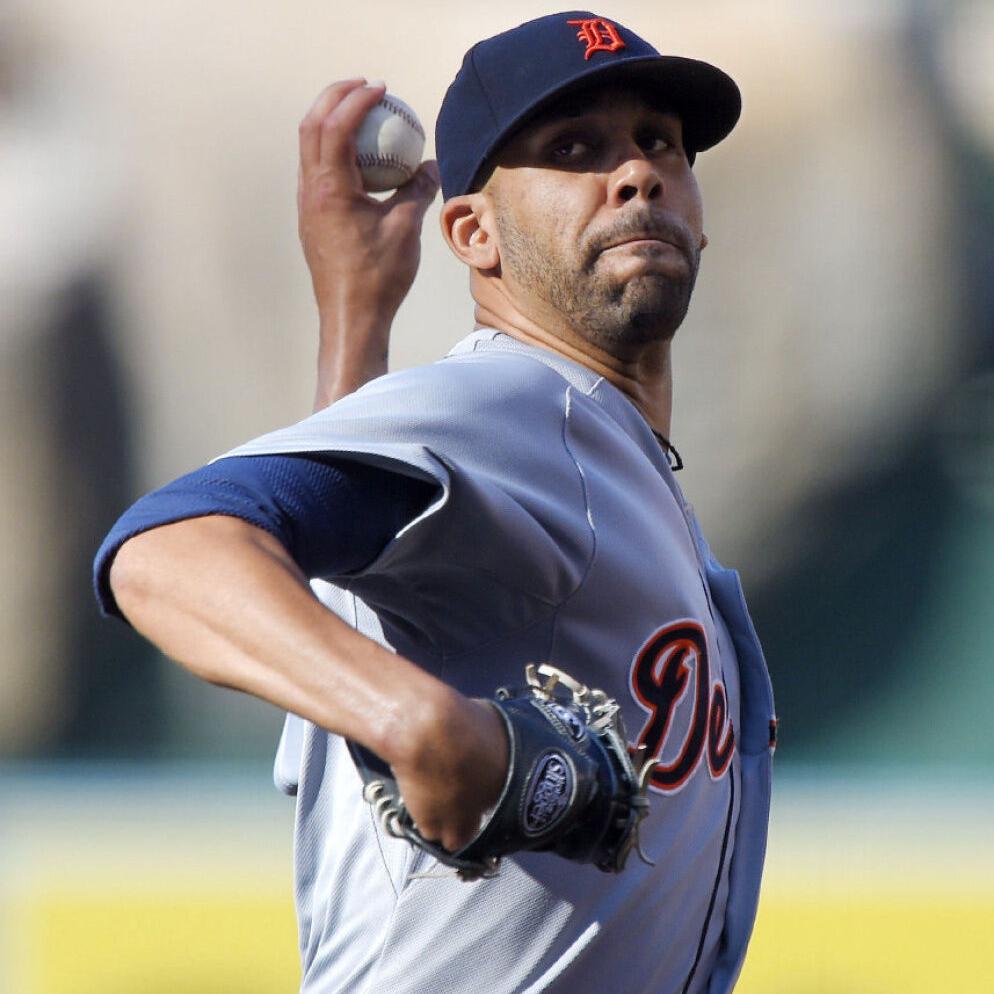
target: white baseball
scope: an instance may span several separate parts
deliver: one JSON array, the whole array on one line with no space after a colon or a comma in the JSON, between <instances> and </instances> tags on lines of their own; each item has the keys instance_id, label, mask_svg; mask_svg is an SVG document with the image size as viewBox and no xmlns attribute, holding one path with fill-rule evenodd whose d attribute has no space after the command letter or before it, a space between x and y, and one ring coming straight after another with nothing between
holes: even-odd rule
<instances>
[{"instance_id":1,"label":"white baseball","mask_svg":"<svg viewBox=\"0 0 994 994\"><path fill-rule=\"evenodd\" d=\"M356 137L357 154L356 159L360 169L364 189L370 192L381 192L398 187L410 180L421 161L425 140L425 132L414 111L402 100L388 92L369 112L360 127Z\"/></svg>"}]
</instances>

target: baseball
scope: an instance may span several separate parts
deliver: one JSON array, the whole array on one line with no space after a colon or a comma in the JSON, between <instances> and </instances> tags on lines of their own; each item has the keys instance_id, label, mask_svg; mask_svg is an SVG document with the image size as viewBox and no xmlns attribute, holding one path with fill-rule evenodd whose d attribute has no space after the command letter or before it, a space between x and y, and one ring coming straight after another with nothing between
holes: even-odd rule
<instances>
[{"instance_id":1,"label":"baseball","mask_svg":"<svg viewBox=\"0 0 994 994\"><path fill-rule=\"evenodd\" d=\"M364 189L369 192L381 192L401 186L410 179L420 164L425 140L425 132L415 112L402 100L387 92L378 104L374 106L363 121L356 136L357 155L356 160L361 172Z\"/></svg>"}]
</instances>

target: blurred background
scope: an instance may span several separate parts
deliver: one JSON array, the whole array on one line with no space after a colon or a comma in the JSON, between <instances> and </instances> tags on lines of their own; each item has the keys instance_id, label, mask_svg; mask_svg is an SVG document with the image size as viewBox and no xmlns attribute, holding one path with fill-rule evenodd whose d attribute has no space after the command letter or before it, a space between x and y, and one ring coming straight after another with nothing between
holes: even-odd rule
<instances>
[{"instance_id":1,"label":"blurred background","mask_svg":"<svg viewBox=\"0 0 994 994\"><path fill-rule=\"evenodd\" d=\"M186 677L120 623L100 620L89 589L91 556L117 515L137 496L252 436L307 415L312 397L316 322L295 228L296 127L316 93L333 78L382 78L430 124L464 51L476 40L553 9L533 2L302 3L87 0L0 0L0 845L0 991L22 994L294 991L297 979L290 854L293 808L268 782L281 717L270 708ZM755 940L739 989L746 994L871 994L994 991L994 735L994 56L994 4L987 0L677 0L615 3L603 10L669 51L716 61L744 91L744 118L729 140L698 160L710 240L690 317L678 336L674 440L688 465L681 480L720 559L740 569L774 680L782 727L768 869ZM393 368L433 360L472 326L466 277L437 236L437 204L428 215L420 278L395 323Z\"/></svg>"}]
</instances>

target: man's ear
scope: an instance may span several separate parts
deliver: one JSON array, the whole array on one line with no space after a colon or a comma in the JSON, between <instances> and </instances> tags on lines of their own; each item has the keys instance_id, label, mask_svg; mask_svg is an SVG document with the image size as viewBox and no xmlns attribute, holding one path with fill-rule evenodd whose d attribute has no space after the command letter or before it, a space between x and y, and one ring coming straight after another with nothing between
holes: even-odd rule
<instances>
[{"instance_id":1,"label":"man's ear","mask_svg":"<svg viewBox=\"0 0 994 994\"><path fill-rule=\"evenodd\" d=\"M495 237L493 215L489 197L482 193L475 193L451 198L442 205L440 216L442 234L450 248L459 259L472 269L484 271L497 269L500 262L499 246Z\"/></svg>"}]
</instances>

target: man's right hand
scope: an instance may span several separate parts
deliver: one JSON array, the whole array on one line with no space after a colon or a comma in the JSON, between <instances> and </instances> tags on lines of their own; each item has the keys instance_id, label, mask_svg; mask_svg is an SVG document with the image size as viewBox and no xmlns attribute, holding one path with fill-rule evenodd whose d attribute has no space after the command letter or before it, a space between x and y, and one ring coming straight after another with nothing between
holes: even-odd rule
<instances>
[{"instance_id":1,"label":"man's right hand","mask_svg":"<svg viewBox=\"0 0 994 994\"><path fill-rule=\"evenodd\" d=\"M334 83L321 93L300 125L300 160L297 203L300 238L311 276L320 318L320 338L316 410L386 371L390 326L415 277L420 259L420 235L425 211L437 193L439 181L436 163L424 162L411 180L386 200L376 200L364 191L356 158L355 137L362 120L383 95L386 87L355 79Z\"/></svg>"}]
</instances>

